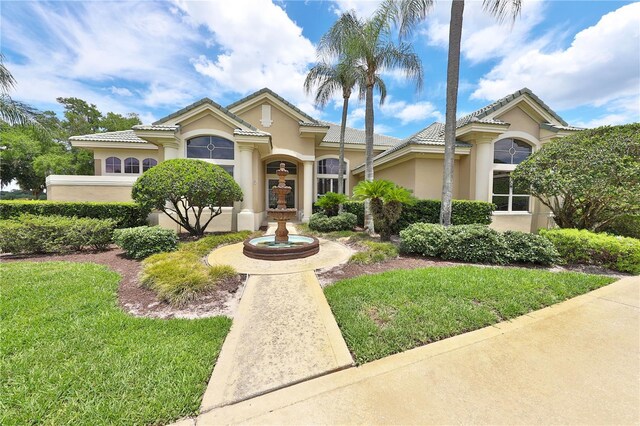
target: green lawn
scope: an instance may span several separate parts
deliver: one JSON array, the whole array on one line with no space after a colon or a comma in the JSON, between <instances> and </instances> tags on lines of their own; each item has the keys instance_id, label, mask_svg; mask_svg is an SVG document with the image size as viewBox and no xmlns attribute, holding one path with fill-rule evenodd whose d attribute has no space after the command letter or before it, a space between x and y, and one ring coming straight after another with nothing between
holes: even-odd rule
<instances>
[{"instance_id":1,"label":"green lawn","mask_svg":"<svg viewBox=\"0 0 640 426\"><path fill-rule=\"evenodd\" d=\"M615 279L608 277L565 272L558 273L536 270L513 268L491 268L468 266L458 266L392 271L340 281L325 289L326 296L349 348L353 352L358 363L363 363L522 315L528 312L542 308L611 283Z\"/></svg>"},{"instance_id":2,"label":"green lawn","mask_svg":"<svg viewBox=\"0 0 640 426\"><path fill-rule=\"evenodd\" d=\"M59 425L144 424L165 423L197 411L215 361L231 324L229 319L222 317L194 320L133 318L118 309L116 297L119 275L103 266L87 263L49 262L43 263L20 262L0 264L0 425L45 424Z\"/></svg>"}]
</instances>

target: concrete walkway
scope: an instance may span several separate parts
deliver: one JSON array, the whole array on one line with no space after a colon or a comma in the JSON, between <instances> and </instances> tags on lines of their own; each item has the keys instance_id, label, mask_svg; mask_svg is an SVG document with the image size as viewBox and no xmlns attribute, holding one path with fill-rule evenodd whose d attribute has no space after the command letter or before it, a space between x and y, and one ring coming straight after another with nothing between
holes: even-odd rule
<instances>
[{"instance_id":1,"label":"concrete walkway","mask_svg":"<svg viewBox=\"0 0 640 426\"><path fill-rule=\"evenodd\" d=\"M202 412L257 396L293 384L352 366L353 361L315 275L314 269L336 265L347 261L351 254L349 249L337 243L323 241L319 254L306 259L275 262L250 259L242 255L242 244L230 245L214 251L208 258L209 263L232 264L239 272L250 274L230 332L225 341L200 407ZM291 227L290 232L295 232L295 228Z\"/></svg>"},{"instance_id":2,"label":"concrete walkway","mask_svg":"<svg viewBox=\"0 0 640 426\"><path fill-rule=\"evenodd\" d=\"M640 424L640 277L629 277L608 286L560 304L531 313L515 320L461 335L364 365L308 381L256 398L203 413L196 421L196 425L233 424L497 424Z\"/></svg>"}]
</instances>

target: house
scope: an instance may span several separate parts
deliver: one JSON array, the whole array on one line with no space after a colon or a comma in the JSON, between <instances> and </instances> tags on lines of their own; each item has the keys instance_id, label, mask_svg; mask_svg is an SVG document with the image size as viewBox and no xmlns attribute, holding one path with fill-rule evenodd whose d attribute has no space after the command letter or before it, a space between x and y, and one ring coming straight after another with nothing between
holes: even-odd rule
<instances>
[{"instance_id":1,"label":"house","mask_svg":"<svg viewBox=\"0 0 640 426\"><path fill-rule=\"evenodd\" d=\"M307 221L311 215L313 202L325 192L336 191L340 126L314 119L266 87L225 107L206 97L149 125L138 125L129 130L71 137L71 145L93 151L95 164L95 176L74 176L52 175L47 178L47 191L49 200L68 201L130 201L131 187L140 174L162 161L177 158L201 159L221 166L239 182L245 200L223 210L223 214L213 220L211 230L255 230L266 221L266 209L276 205L270 189L277 181L276 169L283 160L289 172L287 182L293 189L287 200L288 207L298 208L299 220ZM511 184L510 173L516 165L552 139L564 136L581 129L569 125L528 89L525 88L457 120L453 197L457 199L492 201L498 206L493 222L494 228L532 231L550 224L549 213L539 203ZM419 198L440 198L442 183L444 143L444 123L434 123L403 140L381 135L374 135L374 172L376 178L389 179L411 190ZM346 191L349 196L354 186L364 178L365 132L347 127L345 137ZM162 226L175 227L169 218L156 215L154 221Z\"/></svg>"}]
</instances>

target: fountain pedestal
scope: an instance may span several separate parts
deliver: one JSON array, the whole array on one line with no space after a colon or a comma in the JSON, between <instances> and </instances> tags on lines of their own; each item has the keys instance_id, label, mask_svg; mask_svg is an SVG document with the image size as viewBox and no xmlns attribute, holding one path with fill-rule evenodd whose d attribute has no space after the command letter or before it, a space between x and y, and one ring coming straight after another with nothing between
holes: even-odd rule
<instances>
[{"instance_id":1,"label":"fountain pedestal","mask_svg":"<svg viewBox=\"0 0 640 426\"><path fill-rule=\"evenodd\" d=\"M243 253L247 256L253 258L267 260L285 260L308 257L319 252L319 241L314 237L295 235L290 236L285 224L296 215L298 209L287 208L286 203L286 195L291 192L291 187L286 185L285 178L288 174L284 163L280 163L280 169L275 172L279 178L278 185L273 187L272 191L277 197L277 208L267 210L268 216L273 220L277 221L278 225L274 236L267 236L246 240L244 244Z\"/></svg>"}]
</instances>

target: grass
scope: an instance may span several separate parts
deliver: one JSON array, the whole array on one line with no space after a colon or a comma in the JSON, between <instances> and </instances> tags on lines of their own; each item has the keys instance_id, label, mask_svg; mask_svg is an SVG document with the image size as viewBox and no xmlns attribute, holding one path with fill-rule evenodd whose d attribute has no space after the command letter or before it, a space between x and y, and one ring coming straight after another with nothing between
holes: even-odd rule
<instances>
[{"instance_id":1,"label":"grass","mask_svg":"<svg viewBox=\"0 0 640 426\"><path fill-rule=\"evenodd\" d=\"M117 306L116 297L119 275L103 266L89 263L47 262L18 262L0 264L0 425L46 424L81 424L92 425L115 424L159 424L197 413L208 380L231 322L228 318L220 317L195 320L134 318L126 314Z\"/></svg>"},{"instance_id":2,"label":"grass","mask_svg":"<svg viewBox=\"0 0 640 426\"><path fill-rule=\"evenodd\" d=\"M219 246L226 244L240 243L253 234L249 231L239 231L241 232L219 234L206 236L195 241L181 243L178 248L178 250L192 253L200 257L203 257Z\"/></svg>"},{"instance_id":3,"label":"grass","mask_svg":"<svg viewBox=\"0 0 640 426\"><path fill-rule=\"evenodd\" d=\"M325 294L345 339L356 360L360 364L459 334L480 328L548 306L611 283L615 279L608 277L565 272L560 273L516 268L491 268L467 266L388 271L381 274L364 276L340 281L325 289Z\"/></svg>"},{"instance_id":4,"label":"grass","mask_svg":"<svg viewBox=\"0 0 640 426\"><path fill-rule=\"evenodd\" d=\"M298 231L298 233L333 240L344 238L349 238L360 239L368 237L365 232L359 231L353 231L349 230L326 232L321 232L315 231L309 228L308 224L304 223L296 223L295 225Z\"/></svg>"},{"instance_id":5,"label":"grass","mask_svg":"<svg viewBox=\"0 0 640 426\"><path fill-rule=\"evenodd\" d=\"M359 264L370 264L382 262L398 257L398 248L392 243L368 241L364 240L359 243L364 247L364 250L351 256L348 262Z\"/></svg>"}]
</instances>

